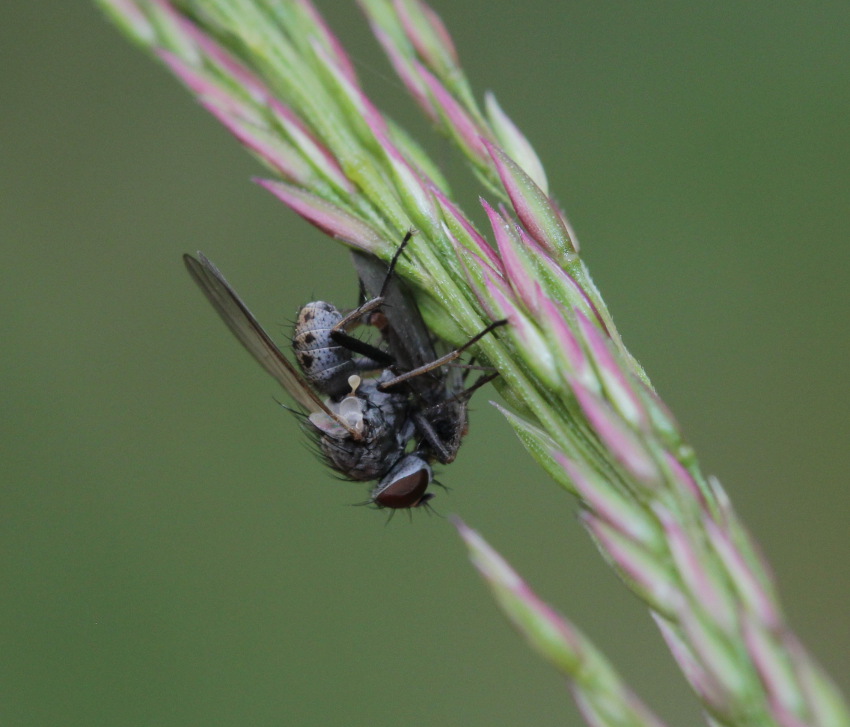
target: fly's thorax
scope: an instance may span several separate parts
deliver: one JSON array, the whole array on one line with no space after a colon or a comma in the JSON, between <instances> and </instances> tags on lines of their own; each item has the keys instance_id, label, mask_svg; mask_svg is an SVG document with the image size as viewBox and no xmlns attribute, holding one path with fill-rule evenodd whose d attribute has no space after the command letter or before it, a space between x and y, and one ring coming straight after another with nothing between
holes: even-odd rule
<instances>
[{"instance_id":1,"label":"fly's thorax","mask_svg":"<svg viewBox=\"0 0 850 727\"><path fill-rule=\"evenodd\" d=\"M408 393L403 387L391 389L386 391L381 388L383 384L393 379L396 375L388 368L383 370L378 377L365 380L362 385L363 394L368 397L371 403L385 412L396 412L407 407L410 397Z\"/></svg>"},{"instance_id":2,"label":"fly's thorax","mask_svg":"<svg viewBox=\"0 0 850 727\"><path fill-rule=\"evenodd\" d=\"M331 332L342 319L342 315L332 304L322 301L316 301L304 305L299 311L292 341L295 357L305 377L317 391L333 398L339 398L349 391L348 377L356 371L352 351L332 341Z\"/></svg>"},{"instance_id":3,"label":"fly's thorax","mask_svg":"<svg viewBox=\"0 0 850 727\"><path fill-rule=\"evenodd\" d=\"M355 375L349 378L349 394L338 401L328 403L335 419L321 413L310 414L309 420L318 436L319 448L330 466L346 478L359 481L367 481L382 478L404 454L408 442L414 434L414 426L407 416L407 397L399 394L388 394L378 389L376 379L362 380Z\"/></svg>"},{"instance_id":4,"label":"fly's thorax","mask_svg":"<svg viewBox=\"0 0 850 727\"><path fill-rule=\"evenodd\" d=\"M340 401L332 405L333 410L353 428L356 428L361 439L365 444L379 449L385 447L392 449L397 445L401 446L412 436L406 422L408 418L409 399L406 394L399 392L384 392L378 387L383 376L376 379L368 379L362 380L357 376L350 377L351 393Z\"/></svg>"}]
</instances>

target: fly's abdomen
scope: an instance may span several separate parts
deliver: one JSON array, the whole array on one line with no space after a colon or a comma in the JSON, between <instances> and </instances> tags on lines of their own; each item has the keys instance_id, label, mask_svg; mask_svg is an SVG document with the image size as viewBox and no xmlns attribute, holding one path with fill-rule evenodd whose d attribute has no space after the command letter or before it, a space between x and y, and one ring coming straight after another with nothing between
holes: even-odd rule
<instances>
[{"instance_id":1,"label":"fly's abdomen","mask_svg":"<svg viewBox=\"0 0 850 727\"><path fill-rule=\"evenodd\" d=\"M333 305L323 301L316 301L304 305L299 311L293 338L293 347L297 361L304 375L316 390L333 398L341 397L350 391L348 379L357 369L350 350L334 342L331 336L332 330L343 317Z\"/></svg>"}]
</instances>

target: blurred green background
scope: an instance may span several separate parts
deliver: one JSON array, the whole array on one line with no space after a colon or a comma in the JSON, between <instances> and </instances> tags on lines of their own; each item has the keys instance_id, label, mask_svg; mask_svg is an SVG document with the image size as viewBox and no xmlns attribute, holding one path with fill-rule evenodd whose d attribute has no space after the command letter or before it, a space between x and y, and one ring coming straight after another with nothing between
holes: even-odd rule
<instances>
[{"instance_id":1,"label":"blurred green background","mask_svg":"<svg viewBox=\"0 0 850 727\"><path fill-rule=\"evenodd\" d=\"M51 2L0 5L2 319L3 323L0 566L2 585L1 725L556 725L580 723L561 679L532 655L501 618L468 562L448 521L439 517L394 518L348 505L364 498L364 487L338 482L307 452L295 422L275 405L276 387L234 342L185 274L178 256L200 247L223 268L260 317L283 338L297 305L316 296L353 304L357 289L345 253L248 180L262 171L164 70L127 42L88 3ZM625 338L697 447L706 470L718 474L772 561L794 627L846 692L850 688L849 449L847 445L850 273L850 6L846 2L664 3L437 1L479 95L489 87L535 145L583 243L584 254ZM697 708L644 610L605 567L575 520L573 503L541 473L481 395L461 458L441 475L452 491L435 502L440 513L457 512L487 537L538 589L603 647L642 696L674 725L699 722ZM425 136L472 211L477 192L448 146L434 139L388 71L353 3L319 2L351 51L378 104Z\"/></svg>"}]
</instances>

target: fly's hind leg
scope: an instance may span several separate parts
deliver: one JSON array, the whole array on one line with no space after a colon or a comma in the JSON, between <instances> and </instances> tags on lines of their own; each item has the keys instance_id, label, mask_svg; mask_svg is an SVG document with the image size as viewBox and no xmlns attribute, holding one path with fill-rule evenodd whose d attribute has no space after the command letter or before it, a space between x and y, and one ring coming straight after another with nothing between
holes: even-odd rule
<instances>
[{"instance_id":1,"label":"fly's hind leg","mask_svg":"<svg viewBox=\"0 0 850 727\"><path fill-rule=\"evenodd\" d=\"M411 370L407 371L388 381L381 384L379 388L384 391L392 388L411 379L429 372L448 364L460 357L463 352L476 343L489 333L501 326L507 324L507 319L503 319L491 323L461 346L454 350L438 358L433 361Z\"/></svg>"}]
</instances>

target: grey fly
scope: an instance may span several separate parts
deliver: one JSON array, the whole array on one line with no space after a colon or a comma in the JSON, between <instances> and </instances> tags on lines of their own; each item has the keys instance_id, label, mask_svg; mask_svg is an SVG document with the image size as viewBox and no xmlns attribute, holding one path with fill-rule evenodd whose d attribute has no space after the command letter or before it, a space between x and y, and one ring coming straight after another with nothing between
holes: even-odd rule
<instances>
[{"instance_id":1,"label":"grey fly","mask_svg":"<svg viewBox=\"0 0 850 727\"><path fill-rule=\"evenodd\" d=\"M385 392L378 389L381 379L389 380L392 376L388 371L375 379L362 380L355 373L351 376L348 394L337 399L323 399L300 372L290 363L212 262L200 253L197 258L184 254L184 261L191 276L235 336L264 369L283 386L301 410L308 414L306 426L318 439L319 445L330 466L346 478L360 481L409 479L411 475L404 466L396 472L396 466L402 464L407 444L415 433L415 427L409 416L409 396L405 391ZM428 484L415 488L423 494ZM411 501L408 507L418 504Z\"/></svg>"},{"instance_id":2,"label":"grey fly","mask_svg":"<svg viewBox=\"0 0 850 727\"><path fill-rule=\"evenodd\" d=\"M389 266L372 257L355 253L355 263L361 278L361 288L372 297L345 317L331 304L319 300L308 304L299 311L292 344L301 373L289 362L214 264L199 252L197 258L184 254L186 269L235 336L264 369L279 382L308 417L306 427L314 434L329 465L347 479L362 481L379 480L369 500L379 507L398 509L422 506L434 496L426 491L433 478L430 462L451 463L467 429L466 400L483 380L464 392L462 379L440 368L502 321L489 327L461 348L439 358L411 295L393 278L393 267L411 234L407 235ZM376 326L378 319L389 353L349 335L348 330L365 322ZM379 372L374 378L361 378L360 373ZM413 451L409 451L412 440L418 440Z\"/></svg>"}]
</instances>

